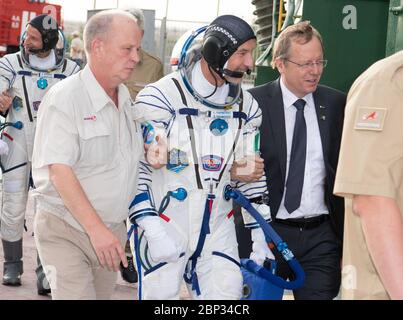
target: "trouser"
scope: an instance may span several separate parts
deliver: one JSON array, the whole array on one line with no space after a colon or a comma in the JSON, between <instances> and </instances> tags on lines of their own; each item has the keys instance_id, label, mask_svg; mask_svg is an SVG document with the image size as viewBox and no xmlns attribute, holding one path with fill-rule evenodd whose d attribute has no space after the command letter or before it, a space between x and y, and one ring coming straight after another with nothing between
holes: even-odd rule
<instances>
[{"instance_id":1,"label":"trouser","mask_svg":"<svg viewBox=\"0 0 403 320\"><path fill-rule=\"evenodd\" d=\"M288 245L301 265L305 273L306 277L304 284L301 288L293 291L295 300L329 300L335 298L339 292L341 281L341 258L342 248L341 244L332 228L330 220L327 220L313 228L300 228L283 224L273 221L272 225L275 230ZM293 274L291 270L284 260L276 251L277 269L277 274L284 278L293 279Z\"/></svg>"},{"instance_id":2,"label":"trouser","mask_svg":"<svg viewBox=\"0 0 403 320\"><path fill-rule=\"evenodd\" d=\"M225 219L223 222L212 234L208 234L201 254L197 261L195 270L201 294L197 295L195 291L192 287L194 283L188 284L188 291L193 299L232 300L237 300L241 299L243 282L239 264L238 250L233 219ZM143 299L159 300L172 299L179 299L180 290L188 259L194 253L187 251L184 256L174 263L168 263L144 276L144 269L142 270L143 276ZM145 260L142 264L146 264Z\"/></svg>"},{"instance_id":3,"label":"trouser","mask_svg":"<svg viewBox=\"0 0 403 320\"><path fill-rule=\"evenodd\" d=\"M295 300L326 300L335 298L338 294L341 282L341 254L342 246L331 226L329 219L316 227L311 229L301 228L290 226L279 223L274 220L272 226L282 239L286 242L296 258L300 263L306 275L305 284L299 289L293 291ZM250 230L245 228L242 221L238 219L237 224L237 233L241 257L248 258L252 250L252 246L250 242ZM285 279L293 279L293 272L281 256L275 250L275 255L277 262L277 274Z\"/></svg>"},{"instance_id":4,"label":"trouser","mask_svg":"<svg viewBox=\"0 0 403 320\"><path fill-rule=\"evenodd\" d=\"M60 218L50 213L39 211L35 217L34 224L35 240L38 250L39 255L52 291L52 299L59 300L63 299L81 300L110 299L113 292L117 277L117 273L113 271L109 271L101 266L87 234L76 229ZM111 231L117 236L123 247L126 240L126 228L123 221L118 227Z\"/></svg>"}]
</instances>

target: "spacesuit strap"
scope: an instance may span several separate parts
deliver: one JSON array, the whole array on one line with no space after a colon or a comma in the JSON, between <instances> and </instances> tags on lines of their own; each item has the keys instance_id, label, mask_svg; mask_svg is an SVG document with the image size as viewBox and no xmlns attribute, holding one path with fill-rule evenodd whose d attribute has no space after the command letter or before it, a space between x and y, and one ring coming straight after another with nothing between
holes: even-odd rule
<instances>
[{"instance_id":1,"label":"spacesuit strap","mask_svg":"<svg viewBox=\"0 0 403 320\"><path fill-rule=\"evenodd\" d=\"M62 70L62 72L63 74L66 70L67 64L67 59L65 59L63 65Z\"/></svg>"},{"instance_id":2,"label":"spacesuit strap","mask_svg":"<svg viewBox=\"0 0 403 320\"><path fill-rule=\"evenodd\" d=\"M198 116L203 115L210 118L221 118L225 117L229 118L229 116L225 115L223 116L221 112L211 111L204 112L199 112L199 110L194 108L182 108L178 110L178 114L183 115ZM243 112L237 111L230 113L232 114L231 118L239 119L240 118L246 121L247 119L247 115Z\"/></svg>"},{"instance_id":3,"label":"spacesuit strap","mask_svg":"<svg viewBox=\"0 0 403 320\"><path fill-rule=\"evenodd\" d=\"M138 275L138 299L142 301L142 288L143 284L142 273L142 266L140 258L140 246L139 241L138 226L133 224L130 230L133 230L133 244L136 262L137 269ZM130 235L128 235L128 238L130 242Z\"/></svg>"},{"instance_id":4,"label":"spacesuit strap","mask_svg":"<svg viewBox=\"0 0 403 320\"><path fill-rule=\"evenodd\" d=\"M18 165L11 168L5 169L3 167L1 168L2 170L2 174L4 174L12 171L25 166L27 165L27 162L23 162L25 163L22 163Z\"/></svg>"},{"instance_id":5,"label":"spacesuit strap","mask_svg":"<svg viewBox=\"0 0 403 320\"><path fill-rule=\"evenodd\" d=\"M167 265L167 262L161 262L153 266L146 270L145 269L144 276L146 276L151 273L157 270L166 265ZM183 258L181 257L185 256L185 254L183 251L179 256L179 258Z\"/></svg>"},{"instance_id":6,"label":"spacesuit strap","mask_svg":"<svg viewBox=\"0 0 403 320\"><path fill-rule=\"evenodd\" d=\"M223 168L219 176L218 181L216 185L217 185L217 187L221 180L229 161L233 155L235 151L240 135L243 123L242 120L241 116L238 120L238 128L237 132L231 151L226 160ZM241 91L240 97L239 112L242 113L243 109L243 91Z\"/></svg>"},{"instance_id":7,"label":"spacesuit strap","mask_svg":"<svg viewBox=\"0 0 403 320\"><path fill-rule=\"evenodd\" d=\"M20 54L19 52L16 56L17 56L17 58L20 68L23 69L23 65Z\"/></svg>"},{"instance_id":8,"label":"spacesuit strap","mask_svg":"<svg viewBox=\"0 0 403 320\"><path fill-rule=\"evenodd\" d=\"M187 102L186 97L177 79L173 78L172 79L179 92L181 96L181 98L183 105L188 106Z\"/></svg>"},{"instance_id":9,"label":"spacesuit strap","mask_svg":"<svg viewBox=\"0 0 403 320\"><path fill-rule=\"evenodd\" d=\"M24 94L25 98L26 108L27 109L30 122L33 122L33 118L31 110L31 107L28 94L25 77L23 74L22 79ZM17 54L17 56L18 62L21 68L22 70L23 68L23 66L20 54Z\"/></svg>"},{"instance_id":10,"label":"spacesuit strap","mask_svg":"<svg viewBox=\"0 0 403 320\"><path fill-rule=\"evenodd\" d=\"M213 251L212 254L213 255L221 257L230 261L237 265L240 269L241 268L241 264L235 259L228 255L224 253L216 251Z\"/></svg>"},{"instance_id":11,"label":"spacesuit strap","mask_svg":"<svg viewBox=\"0 0 403 320\"><path fill-rule=\"evenodd\" d=\"M62 80L68 77L65 74L61 73L42 73L43 75L46 74L47 76L51 75L54 79L56 79ZM28 76L30 77L34 75L39 75L39 77L41 73L36 73L31 71L23 70L21 70L16 73L19 75L24 76Z\"/></svg>"},{"instance_id":12,"label":"spacesuit strap","mask_svg":"<svg viewBox=\"0 0 403 320\"><path fill-rule=\"evenodd\" d=\"M182 108L178 110L180 115L193 116L199 116L199 110L194 108Z\"/></svg>"},{"instance_id":13,"label":"spacesuit strap","mask_svg":"<svg viewBox=\"0 0 403 320\"><path fill-rule=\"evenodd\" d=\"M191 136L191 145L194 162L195 173L198 189L203 189L203 187L200 176L199 169L198 158L196 148L194 133L194 129L191 117L192 116L188 115L186 117L190 138ZM186 97L177 79L173 78L172 79L173 81L180 94L182 101L183 105L187 107L188 106L187 102Z\"/></svg>"},{"instance_id":14,"label":"spacesuit strap","mask_svg":"<svg viewBox=\"0 0 403 320\"><path fill-rule=\"evenodd\" d=\"M199 237L195 251L189 259L190 265L190 270L187 265L184 277L185 283L192 284L192 290L194 290L198 296L201 294L198 278L196 271L197 260L200 256L204 246L207 235L210 234L210 227L209 225L211 213L215 196L211 194L209 194L206 200L204 214L203 213L202 225L200 231Z\"/></svg>"}]
</instances>

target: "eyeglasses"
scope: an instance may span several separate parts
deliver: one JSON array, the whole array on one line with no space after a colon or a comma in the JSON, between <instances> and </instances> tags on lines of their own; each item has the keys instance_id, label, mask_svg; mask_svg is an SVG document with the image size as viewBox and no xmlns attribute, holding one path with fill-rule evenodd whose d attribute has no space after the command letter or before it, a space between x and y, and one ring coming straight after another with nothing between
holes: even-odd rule
<instances>
[{"instance_id":1,"label":"eyeglasses","mask_svg":"<svg viewBox=\"0 0 403 320\"><path fill-rule=\"evenodd\" d=\"M282 58L285 60L292 63L305 70L313 67L316 66L320 68L322 68L326 67L328 60L321 60L309 62L302 64L295 62L285 58Z\"/></svg>"}]
</instances>

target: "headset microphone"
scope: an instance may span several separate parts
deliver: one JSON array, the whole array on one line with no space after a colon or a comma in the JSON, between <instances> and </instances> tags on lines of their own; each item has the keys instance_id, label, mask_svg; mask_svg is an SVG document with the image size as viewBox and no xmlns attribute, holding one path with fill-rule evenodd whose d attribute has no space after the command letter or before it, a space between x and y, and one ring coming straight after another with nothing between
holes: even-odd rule
<instances>
[{"instance_id":1,"label":"headset microphone","mask_svg":"<svg viewBox=\"0 0 403 320\"><path fill-rule=\"evenodd\" d=\"M251 74L251 70L249 68L246 72L234 71L228 69L224 69L223 71L223 75L226 76L234 78L241 78L244 76L244 72L245 73L249 75Z\"/></svg>"}]
</instances>

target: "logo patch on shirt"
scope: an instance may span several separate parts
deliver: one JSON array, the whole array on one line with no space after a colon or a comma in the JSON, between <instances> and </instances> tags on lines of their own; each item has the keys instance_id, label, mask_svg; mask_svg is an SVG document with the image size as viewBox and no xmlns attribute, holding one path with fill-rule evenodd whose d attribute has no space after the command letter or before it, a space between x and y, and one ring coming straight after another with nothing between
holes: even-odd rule
<instances>
[{"instance_id":1,"label":"logo patch on shirt","mask_svg":"<svg viewBox=\"0 0 403 320\"><path fill-rule=\"evenodd\" d=\"M221 170L224 159L221 157L213 155L209 155L202 157L202 159L203 169L207 171L212 171L214 172L219 171Z\"/></svg>"},{"instance_id":2,"label":"logo patch on shirt","mask_svg":"<svg viewBox=\"0 0 403 320\"><path fill-rule=\"evenodd\" d=\"M386 117L387 109L385 108L370 108L362 107L357 110L357 112L354 124L354 129L359 130L365 130L382 131L384 126L384 122Z\"/></svg>"},{"instance_id":3,"label":"logo patch on shirt","mask_svg":"<svg viewBox=\"0 0 403 320\"><path fill-rule=\"evenodd\" d=\"M173 149L169 152L168 157L168 162L166 166L167 170L177 173L179 173L185 169L189 164L186 152L182 151L178 149Z\"/></svg>"},{"instance_id":4,"label":"logo patch on shirt","mask_svg":"<svg viewBox=\"0 0 403 320\"><path fill-rule=\"evenodd\" d=\"M40 101L34 101L32 104L34 111L38 111L40 103L42 102Z\"/></svg>"},{"instance_id":5,"label":"logo patch on shirt","mask_svg":"<svg viewBox=\"0 0 403 320\"><path fill-rule=\"evenodd\" d=\"M12 102L12 106L14 110L18 112L19 111L23 108L23 102L21 98L17 96L15 96Z\"/></svg>"},{"instance_id":6,"label":"logo patch on shirt","mask_svg":"<svg viewBox=\"0 0 403 320\"><path fill-rule=\"evenodd\" d=\"M97 121L97 119L96 115L91 115L93 116L85 117L84 120L89 121Z\"/></svg>"}]
</instances>

